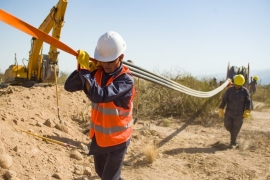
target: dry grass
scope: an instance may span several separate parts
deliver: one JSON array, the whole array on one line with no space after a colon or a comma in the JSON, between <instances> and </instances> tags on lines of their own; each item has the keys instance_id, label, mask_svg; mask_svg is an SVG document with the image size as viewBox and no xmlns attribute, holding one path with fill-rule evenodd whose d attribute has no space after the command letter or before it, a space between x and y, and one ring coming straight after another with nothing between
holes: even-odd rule
<instances>
[{"instance_id":1,"label":"dry grass","mask_svg":"<svg viewBox=\"0 0 270 180\"><path fill-rule=\"evenodd\" d=\"M0 84L4 82L4 74L1 70L0 68Z\"/></svg>"},{"instance_id":2,"label":"dry grass","mask_svg":"<svg viewBox=\"0 0 270 180\"><path fill-rule=\"evenodd\" d=\"M260 85L260 83L257 87L256 93L253 95L253 99L254 101L263 102L267 104L269 108L270 102L270 85Z\"/></svg>"},{"instance_id":3,"label":"dry grass","mask_svg":"<svg viewBox=\"0 0 270 180\"><path fill-rule=\"evenodd\" d=\"M256 130L246 130L241 133L242 138L243 137L245 137L243 142L241 142L241 144L240 149L245 150L247 150L254 151L258 149L261 151L265 151L269 153L269 146L268 148L270 141L270 134L269 132L265 132Z\"/></svg>"},{"instance_id":4,"label":"dry grass","mask_svg":"<svg viewBox=\"0 0 270 180\"><path fill-rule=\"evenodd\" d=\"M169 119L163 119L162 121L162 125L165 127L169 127L171 123Z\"/></svg>"},{"instance_id":5,"label":"dry grass","mask_svg":"<svg viewBox=\"0 0 270 180\"><path fill-rule=\"evenodd\" d=\"M223 95L226 89L225 89L214 97L208 102L209 98L199 98L184 94L153 83L140 79L140 86L138 87L137 77L135 80L135 86L138 93L138 96L135 98L135 106L134 110L136 117L143 117L144 120L149 120L162 121L161 125L167 127L174 123L174 119L187 119L187 117L193 116L196 112L201 111L195 123L200 124L204 126L212 126L216 123L217 113L216 111ZM180 84L195 90L207 92L212 90L216 88L216 87L211 86L211 78L198 79L186 73L184 74L179 71L175 73L166 71L162 73L155 72L162 76L172 80ZM266 103L266 108L270 102L270 85L264 86L259 84L256 93L253 97L254 101L262 102ZM70 73L64 72L60 72L58 79L59 84L64 84L65 81L69 74ZM86 116L83 109L79 114L80 118L84 120ZM137 103L138 101L138 110L137 107ZM137 97L139 98L137 101Z\"/></svg>"},{"instance_id":6,"label":"dry grass","mask_svg":"<svg viewBox=\"0 0 270 180\"><path fill-rule=\"evenodd\" d=\"M148 144L144 147L143 152L145 157L148 162L152 164L157 158L157 153L158 155L157 150L157 146L154 144Z\"/></svg>"},{"instance_id":7,"label":"dry grass","mask_svg":"<svg viewBox=\"0 0 270 180\"><path fill-rule=\"evenodd\" d=\"M57 79L58 83L59 84L64 84L70 73L61 71L59 74L58 81Z\"/></svg>"},{"instance_id":8,"label":"dry grass","mask_svg":"<svg viewBox=\"0 0 270 180\"><path fill-rule=\"evenodd\" d=\"M160 85L145 81L141 80L140 89L136 88L139 93L139 105L138 116L146 118L155 120L171 118L171 117L179 119L179 118L184 119L193 115L199 111L201 112L199 117L212 117L216 114L215 110L216 110L220 102L220 98L224 92L221 92L210 101L207 100L210 98L201 98L195 97L173 90L167 88ZM210 80L207 79L199 80L189 75L177 75L176 77L172 77L172 75L167 75L170 73L166 73L161 76L166 77L180 84L195 90L207 92L212 90L217 87L210 86Z\"/></svg>"}]
</instances>

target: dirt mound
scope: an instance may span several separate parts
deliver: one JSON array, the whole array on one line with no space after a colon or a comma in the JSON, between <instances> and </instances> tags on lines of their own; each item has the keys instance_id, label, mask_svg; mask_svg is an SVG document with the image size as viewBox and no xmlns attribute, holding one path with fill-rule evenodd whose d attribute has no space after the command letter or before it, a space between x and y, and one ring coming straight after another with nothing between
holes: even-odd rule
<instances>
[{"instance_id":1,"label":"dirt mound","mask_svg":"<svg viewBox=\"0 0 270 180\"><path fill-rule=\"evenodd\" d=\"M83 92L69 93L64 90L62 86L58 86L58 96L55 87L37 87L27 88L16 86L0 89L0 179L10 179L31 180L62 179L66 180L93 179L99 179L94 172L93 160L92 156L87 156L81 147L89 143L88 132L90 103ZM140 117L134 128L132 140L126 156L122 173L124 179L141 179L145 180L170 179L270 179L270 151L269 147L270 139L270 111L254 111L249 119L245 121L240 136L240 146L236 149L228 149L229 134L225 130L220 119L216 119L219 123L213 127L205 127L198 125L186 124L176 119L169 119L166 127L154 122L146 122ZM151 164L143 152L146 145L155 145L157 155ZM79 148L71 148L39 137L44 137ZM57 96L59 100L57 107Z\"/></svg>"}]
</instances>

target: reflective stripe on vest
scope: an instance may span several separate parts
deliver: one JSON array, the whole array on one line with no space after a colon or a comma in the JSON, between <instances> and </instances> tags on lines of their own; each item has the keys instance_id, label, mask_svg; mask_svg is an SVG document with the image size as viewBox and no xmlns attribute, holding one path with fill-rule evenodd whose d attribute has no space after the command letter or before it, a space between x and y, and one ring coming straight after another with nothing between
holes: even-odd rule
<instances>
[{"instance_id":1,"label":"reflective stripe on vest","mask_svg":"<svg viewBox=\"0 0 270 180\"><path fill-rule=\"evenodd\" d=\"M116 132L120 132L125 130L132 126L133 122L133 118L128 124L124 126L120 126L108 128L102 128L104 127L97 125L93 125L95 124L91 123L91 128L94 128L96 132L97 131L100 132L104 134L111 134Z\"/></svg>"},{"instance_id":2,"label":"reflective stripe on vest","mask_svg":"<svg viewBox=\"0 0 270 180\"><path fill-rule=\"evenodd\" d=\"M111 108L105 108L101 106L97 106L99 105L97 103L93 103L92 101L92 105L91 105L93 109L102 113L106 115L111 115L122 116L126 116L131 115L131 111L128 112L117 109Z\"/></svg>"}]
</instances>

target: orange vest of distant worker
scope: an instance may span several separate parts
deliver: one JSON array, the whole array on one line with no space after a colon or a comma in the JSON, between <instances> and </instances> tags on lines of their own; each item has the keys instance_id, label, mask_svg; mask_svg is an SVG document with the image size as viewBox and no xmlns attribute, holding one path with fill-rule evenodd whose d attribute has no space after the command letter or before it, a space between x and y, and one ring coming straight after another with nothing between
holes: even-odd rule
<instances>
[{"instance_id":1,"label":"orange vest of distant worker","mask_svg":"<svg viewBox=\"0 0 270 180\"><path fill-rule=\"evenodd\" d=\"M102 103L92 103L91 116L90 139L95 135L97 143L100 147L105 147L117 145L127 141L131 137L133 120L132 115L132 101L136 93L134 86L132 89L132 94L131 99L129 103L129 109L125 109L117 106L112 102ZM108 81L106 85L107 86L112 83L114 79L123 74L127 73L131 74L130 70L125 66L123 66L122 71L115 77L111 77ZM101 86L102 78L103 73L102 68L99 68L95 74L95 79L99 86Z\"/></svg>"}]
</instances>

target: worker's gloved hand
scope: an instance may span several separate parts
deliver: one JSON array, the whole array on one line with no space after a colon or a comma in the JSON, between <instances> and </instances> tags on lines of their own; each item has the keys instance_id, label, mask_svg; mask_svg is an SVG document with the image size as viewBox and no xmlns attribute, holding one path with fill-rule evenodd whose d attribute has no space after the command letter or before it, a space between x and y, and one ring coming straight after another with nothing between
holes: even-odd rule
<instances>
[{"instance_id":1,"label":"worker's gloved hand","mask_svg":"<svg viewBox=\"0 0 270 180\"><path fill-rule=\"evenodd\" d=\"M97 69L102 66L100 62L95 60L91 60L93 61L90 61L90 66L89 64L90 70L91 72Z\"/></svg>"},{"instance_id":2,"label":"worker's gloved hand","mask_svg":"<svg viewBox=\"0 0 270 180\"><path fill-rule=\"evenodd\" d=\"M224 117L224 110L220 108L219 107L219 112L218 110L219 116L220 118Z\"/></svg>"},{"instance_id":3,"label":"worker's gloved hand","mask_svg":"<svg viewBox=\"0 0 270 180\"><path fill-rule=\"evenodd\" d=\"M248 118L250 115L250 110L245 110L243 114L244 119Z\"/></svg>"},{"instance_id":4,"label":"worker's gloved hand","mask_svg":"<svg viewBox=\"0 0 270 180\"><path fill-rule=\"evenodd\" d=\"M89 70L90 72L90 65L89 61L90 57L87 52L86 52L82 50L78 50L77 53L78 51L78 56L76 57L77 59L78 65L77 70L82 69Z\"/></svg>"}]
</instances>

